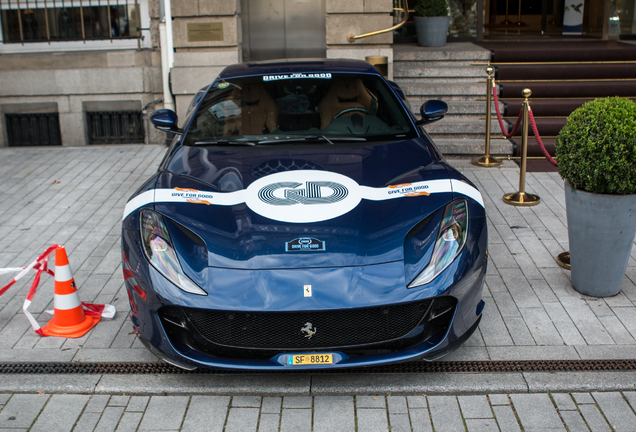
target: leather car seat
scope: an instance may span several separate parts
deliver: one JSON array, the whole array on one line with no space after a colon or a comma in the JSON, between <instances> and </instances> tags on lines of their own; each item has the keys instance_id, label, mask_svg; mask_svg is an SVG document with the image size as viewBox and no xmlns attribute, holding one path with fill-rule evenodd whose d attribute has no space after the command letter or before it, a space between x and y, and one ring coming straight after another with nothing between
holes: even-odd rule
<instances>
[{"instance_id":1,"label":"leather car seat","mask_svg":"<svg viewBox=\"0 0 636 432\"><path fill-rule=\"evenodd\" d=\"M279 108L275 101L269 94L263 85L259 83L243 84L240 92L241 104L241 126L238 134L244 135L270 133L278 128ZM228 136L233 131L226 131Z\"/></svg>"},{"instance_id":2,"label":"leather car seat","mask_svg":"<svg viewBox=\"0 0 636 432\"><path fill-rule=\"evenodd\" d=\"M364 109L375 115L377 108L377 99L373 94L369 92L360 79L356 78L341 78L334 81L324 98L319 102L318 107L321 120L321 130L329 125L335 115L345 109L355 107ZM356 113L355 111L344 115L350 115Z\"/></svg>"}]
</instances>

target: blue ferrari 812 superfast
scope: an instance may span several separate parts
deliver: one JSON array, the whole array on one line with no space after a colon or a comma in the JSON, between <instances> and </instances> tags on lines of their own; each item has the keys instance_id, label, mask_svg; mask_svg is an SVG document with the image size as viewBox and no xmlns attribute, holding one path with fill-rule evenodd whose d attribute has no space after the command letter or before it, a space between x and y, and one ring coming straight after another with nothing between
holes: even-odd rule
<instances>
[{"instance_id":1,"label":"blue ferrari 812 superfast","mask_svg":"<svg viewBox=\"0 0 636 432\"><path fill-rule=\"evenodd\" d=\"M401 89L364 61L328 59L247 63L229 66L194 98L180 126L174 111L157 109L150 117L154 126L175 136L157 172L134 193L125 206L122 230L123 271L130 302L135 333L151 351L169 363L191 370L198 367L252 370L296 370L369 366L408 361L437 359L460 346L478 328L483 308L482 291L487 259L487 228L483 197L474 185L446 162L422 126L445 117L448 106L435 99L423 104L418 118L411 111Z\"/></svg>"}]
</instances>

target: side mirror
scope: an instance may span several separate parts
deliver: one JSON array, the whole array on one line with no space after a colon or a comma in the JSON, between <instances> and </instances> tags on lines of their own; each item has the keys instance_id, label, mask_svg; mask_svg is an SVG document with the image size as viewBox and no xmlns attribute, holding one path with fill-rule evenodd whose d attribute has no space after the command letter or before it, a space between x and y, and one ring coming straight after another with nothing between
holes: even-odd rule
<instances>
[{"instance_id":1,"label":"side mirror","mask_svg":"<svg viewBox=\"0 0 636 432\"><path fill-rule=\"evenodd\" d=\"M445 102L438 100L429 100L424 103L420 108L420 112L422 119L416 122L417 126L427 124L440 120L444 117L448 110L448 106Z\"/></svg>"},{"instance_id":2,"label":"side mirror","mask_svg":"<svg viewBox=\"0 0 636 432\"><path fill-rule=\"evenodd\" d=\"M153 112L149 117L152 124L158 129L166 132L181 133L182 131L177 127L178 122L178 118L175 112L171 110L167 109L161 109Z\"/></svg>"}]
</instances>

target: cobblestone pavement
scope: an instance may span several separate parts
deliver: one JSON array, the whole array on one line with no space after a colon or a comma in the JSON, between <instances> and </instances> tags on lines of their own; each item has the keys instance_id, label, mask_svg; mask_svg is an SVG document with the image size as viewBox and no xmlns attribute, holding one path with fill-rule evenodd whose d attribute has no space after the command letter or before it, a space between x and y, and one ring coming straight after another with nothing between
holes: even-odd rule
<instances>
[{"instance_id":1,"label":"cobblestone pavement","mask_svg":"<svg viewBox=\"0 0 636 432\"><path fill-rule=\"evenodd\" d=\"M0 430L62 432L67 431L189 431L248 432L252 431L329 432L349 431L370 432L419 432L500 431L504 432L593 431L636 431L636 392L595 392L589 393L513 394L496 394L480 396L393 396L389 395L290 397L228 396L159 396L32 394L0 394Z\"/></svg>"},{"instance_id":2,"label":"cobblestone pavement","mask_svg":"<svg viewBox=\"0 0 636 432\"><path fill-rule=\"evenodd\" d=\"M32 331L21 307L31 282L26 277L0 297L0 361L153 361L157 360L134 337L127 315L128 307L120 261L120 222L126 199L155 171L165 151L165 146L89 146L81 148L25 149L5 148L0 151L0 267L25 265L52 243L65 244L83 302L113 303L119 311L115 319L102 322L84 337L77 339L41 338ZM599 299L583 296L572 290L568 272L557 266L554 257L568 248L563 184L557 173L528 173L526 190L541 196L541 203L534 207L513 207L502 202L502 195L517 189L519 172L514 162L506 162L503 168L476 168L466 159L453 159L452 163L476 183L484 196L489 222L489 242L490 262L483 296L487 304L479 330L465 345L444 360L636 359L636 248L632 253L621 293L611 298ZM52 308L53 278L46 277L30 308L42 325L51 318L42 311ZM0 275L0 287L12 277Z\"/></svg>"},{"instance_id":3,"label":"cobblestone pavement","mask_svg":"<svg viewBox=\"0 0 636 432\"><path fill-rule=\"evenodd\" d=\"M0 375L0 413L0 430L60 431L199 430L222 431L434 431L636 431L636 391L608 391L634 389L635 372L525 373L507 374L399 374L275 375L213 375L110 376L76 375L70 376ZM114 304L119 311L113 320L105 320L80 339L42 338L34 333L20 309L32 280L25 278L0 297L0 362L75 361L158 361L132 335L120 261L120 221L126 200L157 168L166 147L133 145L43 149L0 149L0 268L26 265L52 243L65 244L82 301ZM488 304L479 329L468 342L445 360L635 359L636 355L636 254L633 250L621 293L612 298L596 299L580 295L571 288L568 272L557 266L553 258L568 248L563 183L556 173L528 173L526 191L540 195L542 204L524 209L503 204L501 196L518 188L518 168L509 161L501 169L474 168L468 160L456 159L450 161L476 183L484 196L489 221L490 261L483 297ZM41 325L51 319L44 311L52 308L53 280L46 277L30 308ZM389 389L400 396L370 394ZM562 393L561 388L591 393ZM260 397L265 394L294 395L281 397ZM1 287L12 276L0 276Z\"/></svg>"}]
</instances>

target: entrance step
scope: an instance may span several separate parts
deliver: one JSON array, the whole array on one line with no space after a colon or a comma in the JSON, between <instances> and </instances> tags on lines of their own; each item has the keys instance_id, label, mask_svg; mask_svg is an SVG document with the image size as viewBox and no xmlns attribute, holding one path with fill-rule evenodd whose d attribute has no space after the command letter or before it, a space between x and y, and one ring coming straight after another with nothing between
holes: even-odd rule
<instances>
[{"instance_id":1,"label":"entrance step","mask_svg":"<svg viewBox=\"0 0 636 432\"><path fill-rule=\"evenodd\" d=\"M486 79L477 77L410 77L406 78L394 78L394 81L401 85L404 84L437 85L452 84L476 84L480 83L485 93Z\"/></svg>"},{"instance_id":2,"label":"entrance step","mask_svg":"<svg viewBox=\"0 0 636 432\"><path fill-rule=\"evenodd\" d=\"M479 119L455 119L451 115L434 123L423 126L431 134L435 134L472 135L476 134L481 135L485 135L485 120ZM491 120L491 133L494 135L501 135L500 126L496 120Z\"/></svg>"},{"instance_id":3,"label":"entrance step","mask_svg":"<svg viewBox=\"0 0 636 432\"><path fill-rule=\"evenodd\" d=\"M469 138L465 139L457 138L443 138L432 136L432 138L437 147L443 154L468 155L480 155L484 153L485 143L485 138ZM490 152L494 155L513 155L513 145L510 141L503 139L491 139L490 144Z\"/></svg>"},{"instance_id":4,"label":"entrance step","mask_svg":"<svg viewBox=\"0 0 636 432\"><path fill-rule=\"evenodd\" d=\"M442 99L449 105L447 116L479 116L485 120L486 110L486 101L485 100L448 100L442 97ZM411 109L419 117L420 108L422 104L432 98L409 97L408 99ZM494 101L491 104L491 114L493 118L495 118L496 112L494 105ZM500 102L499 106L502 116L504 112L504 104ZM439 97L435 97L434 99L439 99Z\"/></svg>"},{"instance_id":5,"label":"entrance step","mask_svg":"<svg viewBox=\"0 0 636 432\"><path fill-rule=\"evenodd\" d=\"M447 96L453 96L457 99L472 100L476 100L480 97L485 97L485 83L459 83L455 84L451 83L433 84L405 82L401 79L395 81L402 89L406 96L430 97L429 99Z\"/></svg>"},{"instance_id":6,"label":"entrance step","mask_svg":"<svg viewBox=\"0 0 636 432\"><path fill-rule=\"evenodd\" d=\"M397 44L393 46L394 54L394 62L399 61L465 61L486 62L490 60L490 51L477 46L469 42L457 42L453 43L448 43L443 47L420 47L416 44Z\"/></svg>"},{"instance_id":7,"label":"entrance step","mask_svg":"<svg viewBox=\"0 0 636 432\"><path fill-rule=\"evenodd\" d=\"M453 64L453 62L443 62L443 64L431 64L431 62L427 62L427 66L423 67L422 62L402 62L394 63L394 79L399 78L477 78L481 78L483 82L488 77L484 67L475 67L467 62L454 62L459 64Z\"/></svg>"},{"instance_id":8,"label":"entrance step","mask_svg":"<svg viewBox=\"0 0 636 432\"><path fill-rule=\"evenodd\" d=\"M479 42L480 45L492 51L492 61L497 62L497 73L499 96L507 105L508 122L514 122L521 108L522 90L527 87L532 90L531 105L537 124L538 131L546 145L546 149L553 154L554 148L551 144L565 123L567 116L586 101L609 96L621 96L634 98L636 91L634 80L636 73L633 62L636 57L636 45L623 41L574 40L557 42L547 41L539 41ZM528 155L542 155L541 151L535 139L531 136L528 142ZM512 141L521 144L521 138L514 137Z\"/></svg>"},{"instance_id":9,"label":"entrance step","mask_svg":"<svg viewBox=\"0 0 636 432\"><path fill-rule=\"evenodd\" d=\"M414 113L419 117L420 106L427 100L439 99L449 103L447 118L424 127L444 154L482 154L485 140L486 90L486 64L490 58L490 51L469 43L448 43L445 47L431 48L420 47L414 44L404 44L394 45L394 80L403 90ZM512 145L506 140L497 140L497 154L509 154L512 150ZM491 128L495 135L501 136L493 105L490 110L493 114ZM501 103L500 108L503 112L504 107Z\"/></svg>"}]
</instances>

